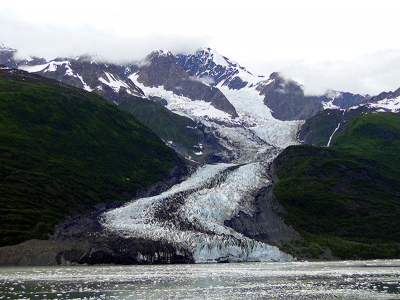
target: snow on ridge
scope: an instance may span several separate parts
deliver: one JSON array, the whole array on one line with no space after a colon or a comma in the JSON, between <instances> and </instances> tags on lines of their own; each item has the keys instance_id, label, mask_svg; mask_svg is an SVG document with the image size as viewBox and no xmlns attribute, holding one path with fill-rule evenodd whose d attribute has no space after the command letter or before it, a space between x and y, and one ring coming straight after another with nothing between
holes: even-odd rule
<instances>
[{"instance_id":1,"label":"snow on ridge","mask_svg":"<svg viewBox=\"0 0 400 300\"><path fill-rule=\"evenodd\" d=\"M89 92L92 92L93 90L94 89L90 88L89 84L88 86L87 84L84 80L82 76L78 74L75 74L75 78L76 77L81 81L83 85L83 89Z\"/></svg>"},{"instance_id":2,"label":"snow on ridge","mask_svg":"<svg viewBox=\"0 0 400 300\"><path fill-rule=\"evenodd\" d=\"M105 76L106 74L107 79L100 77L99 80L100 81L105 84L111 87L114 91L114 92L118 93L121 87L123 87L129 90L129 88L128 84L120 80L116 79L114 75L108 72L104 72Z\"/></svg>"},{"instance_id":3,"label":"snow on ridge","mask_svg":"<svg viewBox=\"0 0 400 300\"><path fill-rule=\"evenodd\" d=\"M251 86L257 84L266 77L262 76L256 76L251 73L243 67L236 62L220 54L216 50L209 48L205 47L196 51L194 55L198 57L204 65L209 65L209 61L212 61L215 65L219 67L223 67L228 77L218 83L217 87L221 87L229 84L229 82L237 77L241 78L243 81L248 82L247 86ZM205 72L196 74L199 78L216 76L221 78L221 71L220 69L217 71L212 68Z\"/></svg>"},{"instance_id":4,"label":"snow on ridge","mask_svg":"<svg viewBox=\"0 0 400 300\"><path fill-rule=\"evenodd\" d=\"M226 59L226 58L221 55L216 51L212 49L208 49L210 50L208 51L210 56L214 62L215 63L218 65L229 67L231 66Z\"/></svg>"},{"instance_id":5,"label":"snow on ridge","mask_svg":"<svg viewBox=\"0 0 400 300\"><path fill-rule=\"evenodd\" d=\"M321 102L323 106L323 108L324 110L329 109L336 109L340 110L341 108L338 106L333 104L333 103L335 99L333 99L327 102L323 101Z\"/></svg>"},{"instance_id":6,"label":"snow on ridge","mask_svg":"<svg viewBox=\"0 0 400 300\"><path fill-rule=\"evenodd\" d=\"M396 113L400 112L400 97L396 97L398 98L389 99L385 99L375 102L368 103L366 104L362 104L370 108L379 108Z\"/></svg>"},{"instance_id":7,"label":"snow on ridge","mask_svg":"<svg viewBox=\"0 0 400 300\"><path fill-rule=\"evenodd\" d=\"M32 66L24 65L25 66L20 66L19 69L32 73L34 73L42 71L47 68L50 64L51 63L46 63L44 64Z\"/></svg>"},{"instance_id":8,"label":"snow on ridge","mask_svg":"<svg viewBox=\"0 0 400 300\"><path fill-rule=\"evenodd\" d=\"M152 54L150 55L157 55L161 57L167 57L174 54L168 50L166 49L156 49L150 53Z\"/></svg>"},{"instance_id":9,"label":"snow on ridge","mask_svg":"<svg viewBox=\"0 0 400 300\"><path fill-rule=\"evenodd\" d=\"M69 61L51 61L49 62L41 65L31 66L21 66L20 69L31 73L41 72L43 71L44 73L51 72L56 72L60 66L64 66L66 70L64 75L78 78L82 83L83 87L83 89L89 92L92 92L93 90L84 80L82 76L74 72Z\"/></svg>"},{"instance_id":10,"label":"snow on ridge","mask_svg":"<svg viewBox=\"0 0 400 300\"><path fill-rule=\"evenodd\" d=\"M15 52L17 52L17 50L9 47L4 44L0 42L0 51Z\"/></svg>"}]
</instances>

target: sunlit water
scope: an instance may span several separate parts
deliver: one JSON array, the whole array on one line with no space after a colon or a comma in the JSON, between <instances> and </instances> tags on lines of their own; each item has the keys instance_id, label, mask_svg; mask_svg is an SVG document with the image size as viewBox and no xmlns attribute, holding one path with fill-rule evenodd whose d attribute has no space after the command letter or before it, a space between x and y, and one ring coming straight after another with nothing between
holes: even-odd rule
<instances>
[{"instance_id":1,"label":"sunlit water","mask_svg":"<svg viewBox=\"0 0 400 300\"><path fill-rule=\"evenodd\" d=\"M270 263L207 264L199 265L164 265L142 266L101 266L0 268L0 299L167 299L332 299L400 299L400 260L376 260L372 261L310 262Z\"/></svg>"}]
</instances>

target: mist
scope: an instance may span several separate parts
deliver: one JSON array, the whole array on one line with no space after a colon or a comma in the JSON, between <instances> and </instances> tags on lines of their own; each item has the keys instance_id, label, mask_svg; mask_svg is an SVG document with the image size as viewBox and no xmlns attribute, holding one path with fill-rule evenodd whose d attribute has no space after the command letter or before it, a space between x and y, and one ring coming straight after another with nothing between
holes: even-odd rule
<instances>
[{"instance_id":1,"label":"mist","mask_svg":"<svg viewBox=\"0 0 400 300\"><path fill-rule=\"evenodd\" d=\"M345 60L322 60L318 61L298 60L263 60L256 62L250 60L246 61L246 68L254 74L268 76L273 72L281 72L284 77L292 79L303 85L303 88L306 95L321 95L330 89L345 92L374 95L384 92L397 90L400 86L400 50L396 49L386 49L365 54Z\"/></svg>"},{"instance_id":2,"label":"mist","mask_svg":"<svg viewBox=\"0 0 400 300\"><path fill-rule=\"evenodd\" d=\"M160 34L154 33L143 35L121 36L114 29L101 30L86 24L71 28L63 25L47 24L37 24L27 23L18 19L0 14L0 28L7 28L7 30L0 32L0 41L7 46L18 50L17 57L21 59L32 57L40 57L49 60L59 57L67 57L85 54L92 54L99 55L105 60L109 62L120 63L141 60L147 56L150 52L156 49L167 49L175 54L180 53L192 53L204 45L208 45L211 38L206 36L201 36L197 37L171 34Z\"/></svg>"},{"instance_id":3,"label":"mist","mask_svg":"<svg viewBox=\"0 0 400 300\"><path fill-rule=\"evenodd\" d=\"M50 60L60 57L66 57L87 54L99 55L106 61L117 63L133 62L144 59L150 52L156 49L166 49L175 54L182 53L192 53L202 47L211 47L223 55L237 62L255 75L262 75L267 77L273 72L281 72L285 77L293 79L303 85L304 90L307 95L319 95L324 93L329 89L354 93L376 95L384 91L394 91L400 87L400 49L396 47L379 50L372 46L363 48L362 54L355 54L348 49L348 54L344 55L345 49L341 48L342 53L335 56L327 53L324 47L314 49L311 54L309 48L301 50L301 46L284 55L279 47L289 48L288 44L276 43L269 44L263 40L243 40L239 35L219 37L208 35L191 35L187 29L184 34L177 34L175 30L170 33L166 30L147 32L141 29L141 24L133 22L121 32L114 27L100 27L82 22L73 25L58 23L34 22L24 19L19 15L5 10L0 13L0 28L5 29L0 31L0 41L7 46L18 50L18 58L24 59L32 56L41 57ZM314 55L314 59L309 57L301 58L303 52ZM282 33L276 31L276 40ZM179 24L184 28L185 24Z\"/></svg>"}]
</instances>

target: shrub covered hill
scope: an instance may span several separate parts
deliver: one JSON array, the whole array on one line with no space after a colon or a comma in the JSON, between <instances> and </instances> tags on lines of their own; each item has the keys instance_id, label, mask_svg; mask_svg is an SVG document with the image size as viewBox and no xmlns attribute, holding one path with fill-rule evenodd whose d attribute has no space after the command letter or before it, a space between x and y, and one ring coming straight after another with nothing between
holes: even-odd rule
<instances>
[{"instance_id":1,"label":"shrub covered hill","mask_svg":"<svg viewBox=\"0 0 400 300\"><path fill-rule=\"evenodd\" d=\"M169 148L149 129L140 123L132 114L94 93L89 93L41 76L13 69L0 68L0 246L15 244L33 238L45 238L59 219L74 212L81 212L99 203L109 200L125 200L134 195L140 189L164 178L171 168L181 162L173 150Z\"/></svg>"},{"instance_id":2,"label":"shrub covered hill","mask_svg":"<svg viewBox=\"0 0 400 300\"><path fill-rule=\"evenodd\" d=\"M341 124L341 130L334 135L330 147L317 147L309 145L292 146L286 149L274 162L274 167L279 180L273 190L278 201L284 205L286 212L284 216L287 222L291 224L310 242L329 247L336 256L344 259L357 258L400 258L400 114L389 113L360 112L356 114L352 110L350 118L344 117L347 121ZM309 123L316 131L325 132L320 127L326 126L323 117L318 115Z\"/></svg>"}]
</instances>

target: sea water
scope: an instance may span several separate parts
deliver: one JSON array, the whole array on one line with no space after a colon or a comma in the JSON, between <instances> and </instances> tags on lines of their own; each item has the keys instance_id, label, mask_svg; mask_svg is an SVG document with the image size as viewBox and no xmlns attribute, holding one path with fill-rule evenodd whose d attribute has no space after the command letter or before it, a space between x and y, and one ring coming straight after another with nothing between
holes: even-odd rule
<instances>
[{"instance_id":1,"label":"sea water","mask_svg":"<svg viewBox=\"0 0 400 300\"><path fill-rule=\"evenodd\" d=\"M308 262L263 263L163 265L112 266L33 267L0 268L0 299L164 299L324 299L400 299L400 260L374 260L370 261Z\"/></svg>"}]
</instances>

